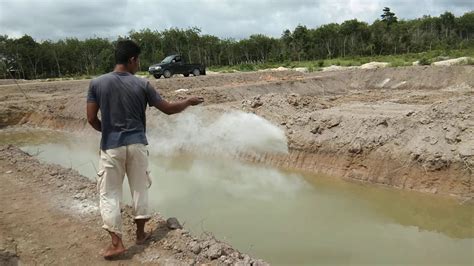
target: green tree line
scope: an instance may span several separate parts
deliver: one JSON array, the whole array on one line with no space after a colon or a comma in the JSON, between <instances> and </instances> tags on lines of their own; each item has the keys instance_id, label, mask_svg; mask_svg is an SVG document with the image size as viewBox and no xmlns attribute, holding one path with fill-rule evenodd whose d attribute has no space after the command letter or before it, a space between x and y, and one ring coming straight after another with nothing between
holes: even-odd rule
<instances>
[{"instance_id":1,"label":"green tree line","mask_svg":"<svg viewBox=\"0 0 474 266\"><path fill-rule=\"evenodd\" d=\"M74 38L67 38L63 40L37 42L31 36L25 35L20 38L11 38L5 35L0 35L0 78L24 78L28 79L102 74L112 70L114 63L113 49L117 40L125 38L134 40L142 47L141 64L142 70L147 70L148 66L159 61L169 54L179 53L189 61L202 63L208 66L229 66L241 64L329 59L343 57L394 55L409 53L416 53L434 50L464 49L474 47L474 12L470 11L458 17L447 11L437 17L426 16L410 20L399 20L389 8L384 8L381 18L376 20L371 24L354 19L345 21L341 24L331 23L315 28L309 28L301 24L292 30L284 30L280 38L269 37L262 34L256 34L241 40L219 38L215 36L201 33L199 28L178 29L172 28L160 31L149 29L129 32L128 36L119 36L116 41L98 37L81 40Z\"/></svg>"}]
</instances>

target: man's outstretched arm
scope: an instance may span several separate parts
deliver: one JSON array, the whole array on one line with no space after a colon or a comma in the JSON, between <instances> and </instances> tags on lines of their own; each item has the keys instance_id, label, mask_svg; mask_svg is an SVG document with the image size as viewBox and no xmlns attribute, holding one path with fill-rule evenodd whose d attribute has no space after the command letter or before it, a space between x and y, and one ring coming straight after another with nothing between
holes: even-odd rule
<instances>
[{"instance_id":1,"label":"man's outstretched arm","mask_svg":"<svg viewBox=\"0 0 474 266\"><path fill-rule=\"evenodd\" d=\"M87 105L87 115L88 123L96 130L100 132L101 132L101 121L99 120L97 114L98 116L99 107L97 103L93 102L88 102Z\"/></svg>"},{"instance_id":2,"label":"man's outstretched arm","mask_svg":"<svg viewBox=\"0 0 474 266\"><path fill-rule=\"evenodd\" d=\"M185 100L174 102L166 102L168 101L161 99L163 100L158 101L154 106L162 112L168 115L179 113L186 109L187 107L197 105L205 101L204 100L204 99L200 97L192 97Z\"/></svg>"}]
</instances>

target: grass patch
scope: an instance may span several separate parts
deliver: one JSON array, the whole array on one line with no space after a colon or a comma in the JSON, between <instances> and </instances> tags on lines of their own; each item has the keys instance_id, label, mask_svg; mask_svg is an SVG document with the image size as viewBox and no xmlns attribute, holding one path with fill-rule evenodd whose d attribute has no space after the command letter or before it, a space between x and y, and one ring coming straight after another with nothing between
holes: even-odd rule
<instances>
[{"instance_id":1,"label":"grass patch","mask_svg":"<svg viewBox=\"0 0 474 266\"><path fill-rule=\"evenodd\" d=\"M421 58L419 61L419 65L431 65L431 60L425 57Z\"/></svg>"},{"instance_id":2,"label":"grass patch","mask_svg":"<svg viewBox=\"0 0 474 266\"><path fill-rule=\"evenodd\" d=\"M414 62L419 61L425 65L429 65L433 62L453 58L463 57L467 56L472 58L465 63L473 66L474 48L468 48L470 49L454 50L436 50L419 53L412 53L397 55L366 56L323 59L307 61L294 61L272 62L253 64L245 64L230 66L216 66L208 67L208 70L223 73L231 73L237 71L241 71L243 72L282 67L289 68L305 67L311 72L316 71L320 71L323 67L327 67L333 65L346 67L355 66L359 66L371 62L388 62L390 67L400 67L411 66Z\"/></svg>"}]
</instances>

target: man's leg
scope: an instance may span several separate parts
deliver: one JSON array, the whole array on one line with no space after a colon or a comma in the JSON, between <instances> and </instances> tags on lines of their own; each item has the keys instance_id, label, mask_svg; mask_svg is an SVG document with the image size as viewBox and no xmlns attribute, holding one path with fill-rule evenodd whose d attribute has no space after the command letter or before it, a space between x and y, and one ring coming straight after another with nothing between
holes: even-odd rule
<instances>
[{"instance_id":1,"label":"man's leg","mask_svg":"<svg viewBox=\"0 0 474 266\"><path fill-rule=\"evenodd\" d=\"M145 226L146 222L150 219L135 219L136 227L137 225L136 236L136 243L139 244L144 244L148 239L151 235L151 233L149 233L145 232Z\"/></svg>"},{"instance_id":2,"label":"man's leg","mask_svg":"<svg viewBox=\"0 0 474 266\"><path fill-rule=\"evenodd\" d=\"M126 171L133 201L133 206L135 221L137 227L136 236L136 244L143 244L151 234L145 232L145 223L152 217L148 211L148 190L151 185L151 181L148 169L148 153L145 145L141 144L127 145Z\"/></svg>"},{"instance_id":3,"label":"man's leg","mask_svg":"<svg viewBox=\"0 0 474 266\"><path fill-rule=\"evenodd\" d=\"M99 192L100 206L100 210L103 221L103 227L110 234L112 242L103 253L104 258L108 259L118 255L126 251L121 238L122 232L122 226L120 204L122 196L122 187L125 170L126 147L120 147L115 149L110 149L106 151L101 151L100 162L97 184Z\"/></svg>"},{"instance_id":4,"label":"man's leg","mask_svg":"<svg viewBox=\"0 0 474 266\"><path fill-rule=\"evenodd\" d=\"M108 231L111 237L112 241L112 243L106 248L102 254L102 255L105 259L109 259L119 255L125 252L127 250L124 246L122 241L121 236L116 233L109 231Z\"/></svg>"}]
</instances>

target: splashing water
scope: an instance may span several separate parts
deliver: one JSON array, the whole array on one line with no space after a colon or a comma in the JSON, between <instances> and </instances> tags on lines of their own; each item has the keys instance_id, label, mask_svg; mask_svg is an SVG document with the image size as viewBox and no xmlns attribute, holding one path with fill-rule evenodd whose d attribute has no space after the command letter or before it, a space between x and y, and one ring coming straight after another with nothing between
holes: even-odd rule
<instances>
[{"instance_id":1,"label":"splashing water","mask_svg":"<svg viewBox=\"0 0 474 266\"><path fill-rule=\"evenodd\" d=\"M169 155L185 150L191 152L202 154L221 155L228 155L232 156L244 153L256 156L266 153L288 153L287 140L284 131L263 118L254 114L234 110L222 112L200 108L194 108L194 109L175 116L168 117L161 119L158 123L152 124L148 132L148 137L150 144L150 152L155 155Z\"/></svg>"}]
</instances>

